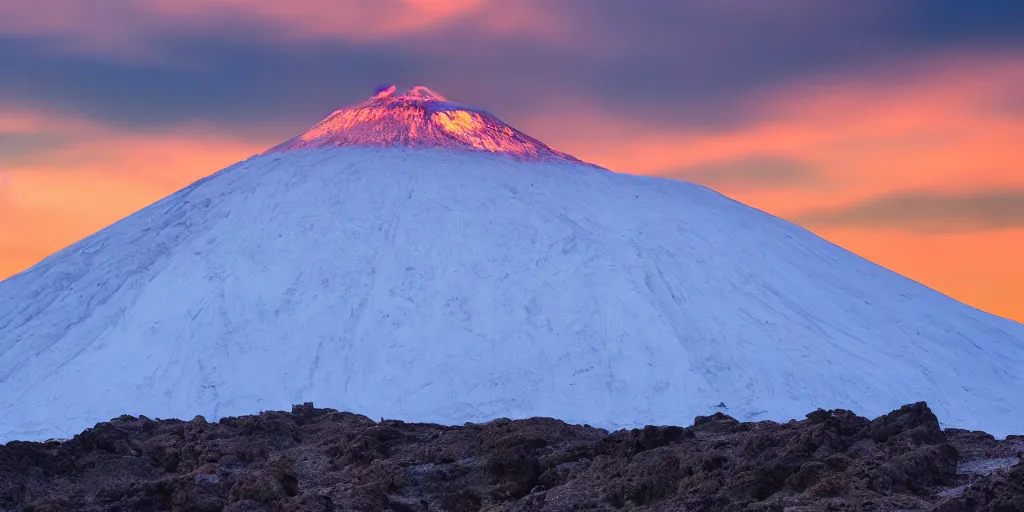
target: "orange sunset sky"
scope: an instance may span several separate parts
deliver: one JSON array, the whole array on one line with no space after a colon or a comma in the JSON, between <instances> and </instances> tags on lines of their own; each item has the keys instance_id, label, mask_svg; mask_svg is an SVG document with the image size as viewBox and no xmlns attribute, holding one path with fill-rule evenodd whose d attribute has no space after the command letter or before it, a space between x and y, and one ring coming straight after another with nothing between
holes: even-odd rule
<instances>
[{"instance_id":1,"label":"orange sunset sky","mask_svg":"<svg viewBox=\"0 0 1024 512\"><path fill-rule=\"evenodd\" d=\"M595 1L385 0L381 1L167 0L108 1L38 0L31 2L0 2L0 280L23 270L43 258L203 176L285 140L339 108L369 98L377 85L423 83L455 101L484 108L555 148L619 172L665 176L697 182L800 225L841 246L973 306L1024 322L1024 2L865 1L861 2L699 0Z\"/></svg>"}]
</instances>

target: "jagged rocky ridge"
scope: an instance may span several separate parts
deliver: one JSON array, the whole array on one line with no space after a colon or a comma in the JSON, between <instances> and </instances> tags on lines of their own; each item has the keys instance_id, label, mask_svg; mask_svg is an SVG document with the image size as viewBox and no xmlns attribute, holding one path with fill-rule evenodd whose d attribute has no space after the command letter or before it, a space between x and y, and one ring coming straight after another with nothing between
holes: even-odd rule
<instances>
[{"instance_id":1,"label":"jagged rocky ridge","mask_svg":"<svg viewBox=\"0 0 1024 512\"><path fill-rule=\"evenodd\" d=\"M122 417L95 426L67 441L12 442L0 447L0 511L114 510L341 511L558 511L583 510L720 511L888 510L983 511L1024 511L1024 438L1016 435L999 440L980 432L940 428L936 417L925 403L916 403L870 421L845 410L811 412L803 421L741 423L723 414L697 417L692 427L657 427L609 432L550 419L502 420L454 427L380 420L303 404L285 412L226 418L211 424L199 416L191 421Z\"/></svg>"}]
</instances>

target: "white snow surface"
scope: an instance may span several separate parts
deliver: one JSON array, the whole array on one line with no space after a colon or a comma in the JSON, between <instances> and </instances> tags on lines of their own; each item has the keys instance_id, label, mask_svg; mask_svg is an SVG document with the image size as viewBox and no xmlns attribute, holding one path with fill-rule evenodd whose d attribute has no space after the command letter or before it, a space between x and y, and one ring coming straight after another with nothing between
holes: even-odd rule
<instances>
[{"instance_id":1,"label":"white snow surface","mask_svg":"<svg viewBox=\"0 0 1024 512\"><path fill-rule=\"evenodd\" d=\"M208 419L279 409L304 401L370 416L451 424L505 417L547 416L611 429L652 424L690 425L695 415L721 410L741 420L800 418L816 408L846 408L869 417L909 403L925 399L945 425L1003 434L1024 432L1024 325L976 310L856 256L796 226L691 183L623 174L571 163L521 163L503 155L449 153L431 150L338 148L256 156L199 181L0 283L0 442L65 437L121 414Z\"/></svg>"}]
</instances>

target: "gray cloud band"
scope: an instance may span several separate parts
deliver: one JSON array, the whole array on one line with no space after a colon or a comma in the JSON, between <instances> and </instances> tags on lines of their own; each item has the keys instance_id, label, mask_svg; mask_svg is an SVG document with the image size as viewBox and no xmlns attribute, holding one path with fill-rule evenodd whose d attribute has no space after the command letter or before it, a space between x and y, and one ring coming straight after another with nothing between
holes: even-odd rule
<instances>
[{"instance_id":1,"label":"gray cloud band","mask_svg":"<svg viewBox=\"0 0 1024 512\"><path fill-rule=\"evenodd\" d=\"M812 212L801 215L794 219L798 223L810 226L839 226L901 229L919 232L949 232L1024 227L1024 189L956 195L924 192L908 192L883 196L840 209Z\"/></svg>"},{"instance_id":2,"label":"gray cloud band","mask_svg":"<svg viewBox=\"0 0 1024 512\"><path fill-rule=\"evenodd\" d=\"M753 155L743 158L692 166L662 175L728 191L759 189L772 189L802 187L815 184L820 178L813 167L803 162L779 155Z\"/></svg>"}]
</instances>

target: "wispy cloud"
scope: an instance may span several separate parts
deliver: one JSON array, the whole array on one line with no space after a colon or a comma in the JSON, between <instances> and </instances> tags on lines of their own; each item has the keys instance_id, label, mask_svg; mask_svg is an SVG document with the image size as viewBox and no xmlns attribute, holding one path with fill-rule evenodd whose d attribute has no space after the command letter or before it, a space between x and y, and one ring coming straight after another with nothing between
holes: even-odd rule
<instances>
[{"instance_id":1,"label":"wispy cloud","mask_svg":"<svg viewBox=\"0 0 1024 512\"><path fill-rule=\"evenodd\" d=\"M920 191L902 192L876 197L841 208L807 212L797 217L796 221L812 226L847 226L888 229L903 229L928 233L987 230L1024 227L1024 189L983 191L974 193L951 193Z\"/></svg>"},{"instance_id":2,"label":"wispy cloud","mask_svg":"<svg viewBox=\"0 0 1024 512\"><path fill-rule=\"evenodd\" d=\"M0 132L0 171L12 166L23 165L46 158L67 145L68 141L62 136L54 134L24 133L6 133Z\"/></svg>"},{"instance_id":3,"label":"wispy cloud","mask_svg":"<svg viewBox=\"0 0 1024 512\"><path fill-rule=\"evenodd\" d=\"M695 165L674 171L662 173L663 176L690 181L713 188L723 187L732 190L758 190L784 188L804 188L818 181L818 175L813 167L791 156L764 154L757 154L730 159Z\"/></svg>"},{"instance_id":4,"label":"wispy cloud","mask_svg":"<svg viewBox=\"0 0 1024 512\"><path fill-rule=\"evenodd\" d=\"M0 141L0 155L5 156L0 163L0 279L24 269L50 254L145 206L201 177L266 148L202 127L139 132L68 116L53 117L17 111L14 107L0 104Z\"/></svg>"}]
</instances>

